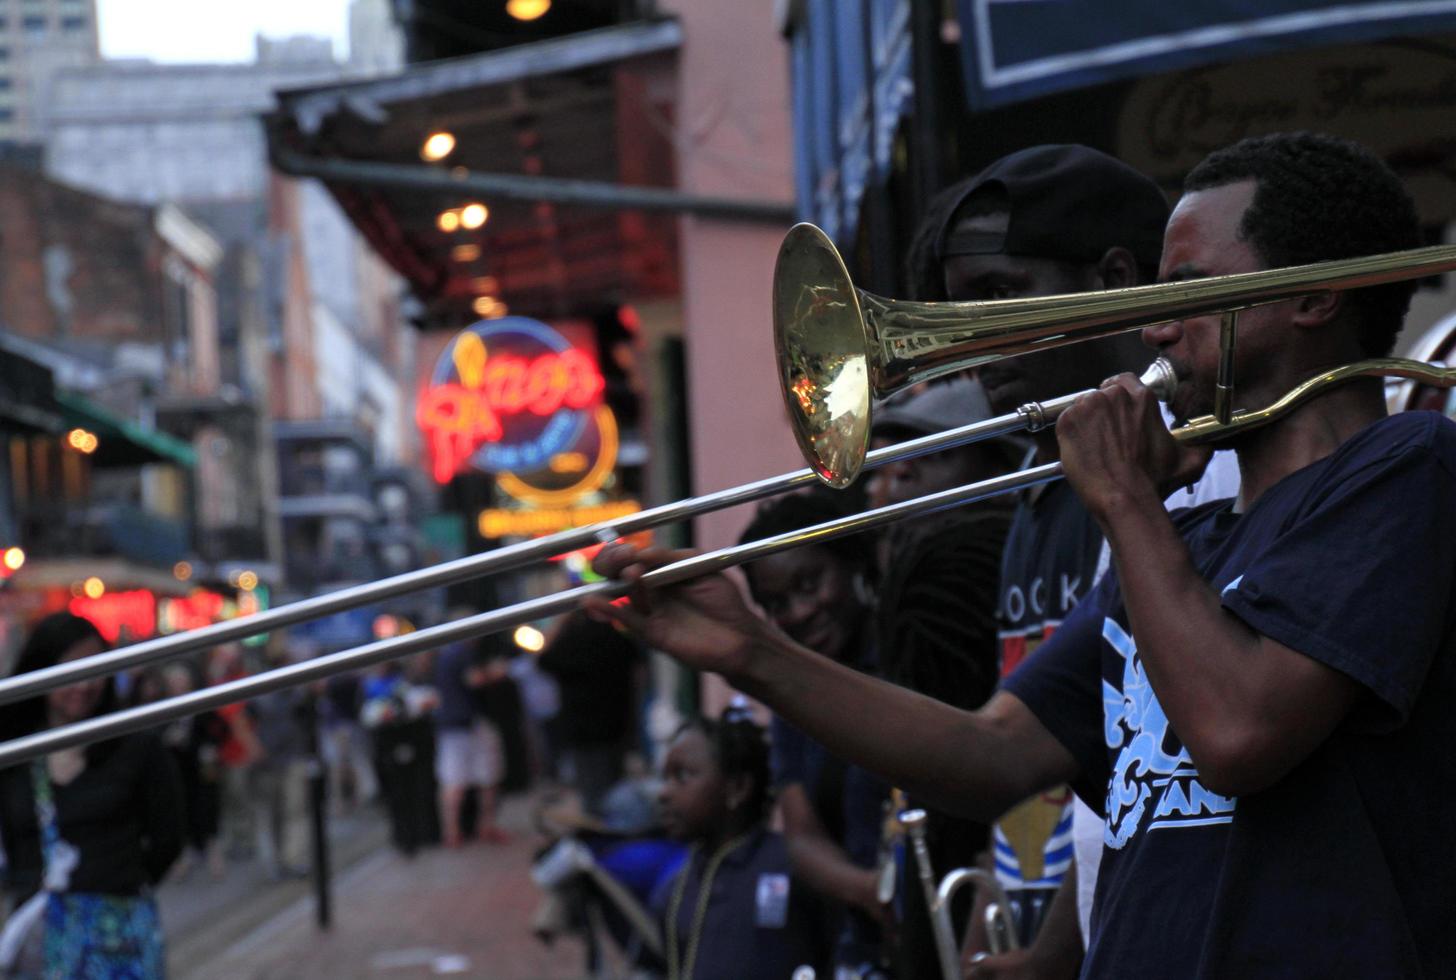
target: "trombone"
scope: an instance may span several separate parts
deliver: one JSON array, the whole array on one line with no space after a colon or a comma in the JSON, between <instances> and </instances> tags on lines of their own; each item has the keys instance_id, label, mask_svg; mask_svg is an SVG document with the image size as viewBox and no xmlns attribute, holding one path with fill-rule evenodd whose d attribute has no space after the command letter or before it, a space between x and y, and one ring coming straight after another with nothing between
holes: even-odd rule
<instances>
[{"instance_id":1,"label":"trombone","mask_svg":"<svg viewBox=\"0 0 1456 980\"><path fill-rule=\"evenodd\" d=\"M1218 312L1224 314L1224 360L1215 415L1193 420L1172 434L1189 442L1213 441L1280 417L1330 386L1360 376L1397 376L1441 387L1456 384L1456 370L1392 357L1359 362L1321 373L1261 410L1233 410L1232 356L1237 311L1314 292L1350 289L1456 270L1456 246L1442 246L1282 269L1084 294L966 303L922 303L887 299L856 289L830 239L810 224L792 228L781 248L774 276L774 326L781 384L795 434L808 468L312 598L246 617L143 643L0 681L0 706L59 687L196 651L398 595L496 573L657 526L821 482L846 487L862 469L1049 425L1081 392L1023 406L1013 413L868 453L872 397L993 360L1120 333L1158 322ZM568 611L590 595L619 596L627 590L620 582L601 581L146 705L0 743L0 768L60 750L149 728L187 715ZM1060 464L1048 464L662 566L643 578L648 585L672 584L803 546L1059 479ZM1142 379L1166 400L1177 380L1166 362L1156 361Z\"/></svg>"}]
</instances>

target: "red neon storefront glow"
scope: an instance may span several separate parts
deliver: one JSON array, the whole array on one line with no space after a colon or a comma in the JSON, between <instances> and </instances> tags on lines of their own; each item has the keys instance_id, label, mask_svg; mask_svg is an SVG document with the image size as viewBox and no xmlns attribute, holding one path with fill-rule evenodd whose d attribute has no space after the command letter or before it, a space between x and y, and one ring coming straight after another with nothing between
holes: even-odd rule
<instances>
[{"instance_id":1,"label":"red neon storefront glow","mask_svg":"<svg viewBox=\"0 0 1456 980\"><path fill-rule=\"evenodd\" d=\"M434 479L446 484L483 442L499 442L505 435L502 419L526 413L546 418L562 408L579 409L593 405L606 384L592 359L580 350L570 349L560 352L550 352L530 359L508 355L489 356L470 387L463 383L448 383L427 388L419 397L416 420L430 442Z\"/></svg>"},{"instance_id":2,"label":"red neon storefront glow","mask_svg":"<svg viewBox=\"0 0 1456 980\"><path fill-rule=\"evenodd\" d=\"M68 608L71 613L89 620L96 626L108 643L117 643L124 628L127 632L129 641L139 641L150 637L156 632L156 597L150 590L140 589L105 594L95 599L85 596L72 597Z\"/></svg>"}]
</instances>

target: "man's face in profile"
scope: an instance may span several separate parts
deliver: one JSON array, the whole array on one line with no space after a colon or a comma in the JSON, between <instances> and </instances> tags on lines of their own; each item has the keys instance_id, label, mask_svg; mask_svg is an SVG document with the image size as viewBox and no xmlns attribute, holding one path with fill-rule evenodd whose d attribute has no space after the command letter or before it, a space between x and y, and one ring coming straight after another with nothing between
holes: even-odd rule
<instances>
[{"instance_id":1,"label":"man's face in profile","mask_svg":"<svg viewBox=\"0 0 1456 980\"><path fill-rule=\"evenodd\" d=\"M1103 288L1095 267L1059 260L994 253L950 256L941 265L948 299L955 301L985 301L1083 292ZM1005 414L1030 401L1048 399L1086 386L1077 383L1085 369L1086 352L1078 353L1078 344L1041 352L1006 358L981 366L977 372L995 414ZM973 232L1005 235L1011 218L1008 209L999 209L962 218L955 224L955 232Z\"/></svg>"}]
</instances>

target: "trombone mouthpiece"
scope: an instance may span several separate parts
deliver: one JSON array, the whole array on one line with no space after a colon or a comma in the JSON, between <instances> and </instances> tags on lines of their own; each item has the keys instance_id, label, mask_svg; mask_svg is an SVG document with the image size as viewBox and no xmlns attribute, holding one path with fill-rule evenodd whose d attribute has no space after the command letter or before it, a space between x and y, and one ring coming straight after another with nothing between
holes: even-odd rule
<instances>
[{"instance_id":1,"label":"trombone mouthpiece","mask_svg":"<svg viewBox=\"0 0 1456 980\"><path fill-rule=\"evenodd\" d=\"M1165 404L1169 402L1177 388L1178 380L1176 373L1171 363L1163 357L1157 357L1139 378L1140 382L1153 391L1157 398Z\"/></svg>"}]
</instances>

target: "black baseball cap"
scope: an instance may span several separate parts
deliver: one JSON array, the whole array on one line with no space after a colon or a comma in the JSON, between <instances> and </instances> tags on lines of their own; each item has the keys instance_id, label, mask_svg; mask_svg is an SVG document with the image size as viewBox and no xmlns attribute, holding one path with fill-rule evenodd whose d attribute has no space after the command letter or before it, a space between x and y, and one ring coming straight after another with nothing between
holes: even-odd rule
<instances>
[{"instance_id":1,"label":"black baseball cap","mask_svg":"<svg viewBox=\"0 0 1456 980\"><path fill-rule=\"evenodd\" d=\"M969 375L959 375L954 378L930 383L922 391L901 391L877 405L872 415L872 434L897 440L924 436L986 420L994 416L984 389L980 382ZM1008 434L989 441L1004 451L1013 466L1020 465L1030 443Z\"/></svg>"},{"instance_id":2,"label":"black baseball cap","mask_svg":"<svg viewBox=\"0 0 1456 980\"><path fill-rule=\"evenodd\" d=\"M1113 246L1128 248L1140 264L1156 266L1161 258L1163 232L1169 215L1169 206L1160 188L1151 179L1121 161L1090 147L1072 144L1038 145L1001 158L964 184L936 237L936 256L939 261L958 255L1003 254L1084 262L1096 262ZM1009 206L1010 219L1005 233L955 232L959 211L972 194L990 185L1003 189Z\"/></svg>"}]
</instances>

